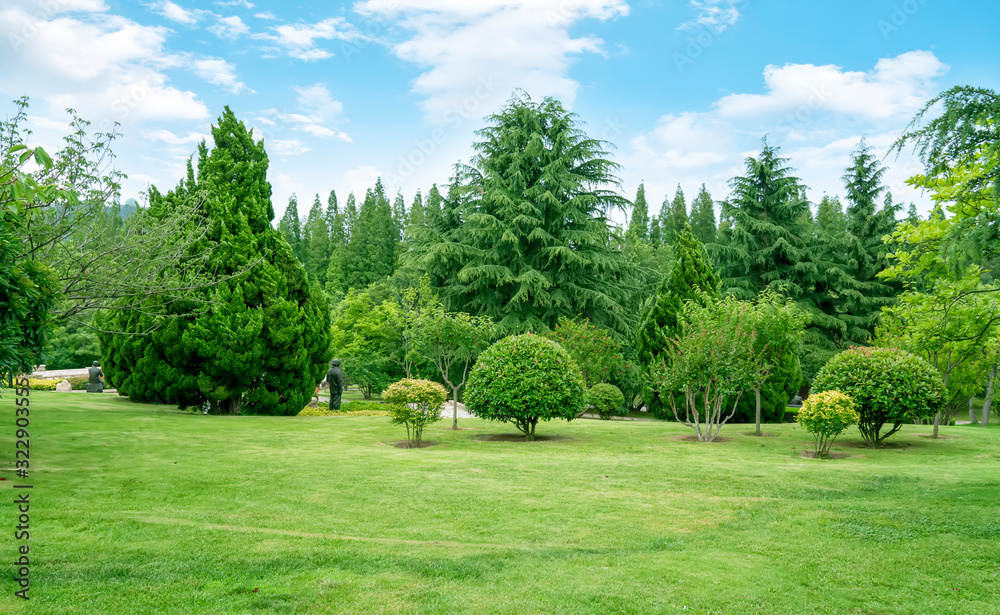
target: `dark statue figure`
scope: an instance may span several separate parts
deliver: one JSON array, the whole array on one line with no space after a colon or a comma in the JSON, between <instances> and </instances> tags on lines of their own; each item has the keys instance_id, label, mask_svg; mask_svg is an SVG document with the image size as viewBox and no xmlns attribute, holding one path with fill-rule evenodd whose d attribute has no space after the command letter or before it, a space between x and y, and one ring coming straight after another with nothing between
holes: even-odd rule
<instances>
[{"instance_id":1,"label":"dark statue figure","mask_svg":"<svg viewBox=\"0 0 1000 615\"><path fill-rule=\"evenodd\" d=\"M93 366L89 368L89 380L86 386L86 391L89 393L102 393L104 389L103 372L99 365L98 361L94 361Z\"/></svg>"},{"instance_id":2,"label":"dark statue figure","mask_svg":"<svg viewBox=\"0 0 1000 615\"><path fill-rule=\"evenodd\" d=\"M332 411L340 408L343 389L344 387L344 378L343 373L340 367L340 360L334 359L328 372L327 377L327 382L329 386L330 400L329 407Z\"/></svg>"}]
</instances>

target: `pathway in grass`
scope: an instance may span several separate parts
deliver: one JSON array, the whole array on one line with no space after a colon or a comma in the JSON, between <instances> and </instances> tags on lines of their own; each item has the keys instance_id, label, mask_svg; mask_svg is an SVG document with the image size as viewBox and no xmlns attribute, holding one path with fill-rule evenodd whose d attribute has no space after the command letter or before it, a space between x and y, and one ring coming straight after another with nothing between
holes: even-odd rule
<instances>
[{"instance_id":1,"label":"pathway in grass","mask_svg":"<svg viewBox=\"0 0 1000 615\"><path fill-rule=\"evenodd\" d=\"M436 446L417 450L394 448L403 433L382 417L302 418L205 416L116 398L32 393L32 610L38 613L709 613L1000 613L1000 447L1000 427L957 426L943 430L948 440L928 440L929 427L906 426L889 450L859 449L857 431L848 432L834 447L847 458L827 462L801 458L812 438L793 425L768 425L769 439L746 436L747 426L726 426L726 443L703 444L678 438L690 433L677 424L586 420L539 425L540 442L502 441L514 428L466 418L457 433L442 422L427 429ZM0 611L19 609L10 574L0 578ZM13 398L0 400L0 422L13 426ZM13 429L0 431L3 450L12 451ZM13 507L0 505L0 520L12 527ZM0 476L13 479L7 463Z\"/></svg>"}]
</instances>

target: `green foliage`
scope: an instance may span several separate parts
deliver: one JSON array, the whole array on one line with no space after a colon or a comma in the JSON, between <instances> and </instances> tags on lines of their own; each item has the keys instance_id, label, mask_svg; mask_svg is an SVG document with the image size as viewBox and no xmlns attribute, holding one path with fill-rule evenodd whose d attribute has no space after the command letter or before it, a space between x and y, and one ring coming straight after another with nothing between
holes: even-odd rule
<instances>
[{"instance_id":1,"label":"green foliage","mask_svg":"<svg viewBox=\"0 0 1000 615\"><path fill-rule=\"evenodd\" d=\"M525 435L528 441L534 440L536 423L557 418L572 420L584 410L584 379L568 352L555 342L534 334L523 334L502 339L483 352L470 374L465 399L467 409L479 418L512 423Z\"/></svg>"},{"instance_id":2,"label":"green foliage","mask_svg":"<svg viewBox=\"0 0 1000 615\"><path fill-rule=\"evenodd\" d=\"M426 426L441 419L440 409L447 397L447 392L443 386L432 381L417 379L404 379L390 385L381 395L389 403L393 424L404 425L407 431L407 439L411 448L420 448L423 430Z\"/></svg>"},{"instance_id":3,"label":"green foliage","mask_svg":"<svg viewBox=\"0 0 1000 615\"><path fill-rule=\"evenodd\" d=\"M669 341L668 347L660 360L649 365L645 375L648 386L667 398L667 403L676 420L695 430L699 441L713 441L722 427L732 416L735 409L724 408L727 399L737 400L742 392L752 387L762 359L755 349L756 334L752 327L752 305L728 297L703 306L689 301L685 306L678 335Z\"/></svg>"},{"instance_id":4,"label":"green foliage","mask_svg":"<svg viewBox=\"0 0 1000 615\"><path fill-rule=\"evenodd\" d=\"M64 325L55 327L46 342L45 350L42 355L42 361L50 370L73 369L88 366L95 360L99 360L101 355L99 341L97 334L92 328L81 322L75 321L69 321Z\"/></svg>"},{"instance_id":5,"label":"green foliage","mask_svg":"<svg viewBox=\"0 0 1000 615\"><path fill-rule=\"evenodd\" d=\"M717 227L713 199L703 183L691 206L690 224L694 237L703 244L715 243L717 238Z\"/></svg>"},{"instance_id":6,"label":"green foliage","mask_svg":"<svg viewBox=\"0 0 1000 615\"><path fill-rule=\"evenodd\" d=\"M618 373L627 368L623 358L621 346L611 337L607 331L593 325L587 319L573 320L562 317L553 331L545 335L550 339L560 344L570 355L582 373L586 386L609 381L617 377Z\"/></svg>"},{"instance_id":7,"label":"green foliage","mask_svg":"<svg viewBox=\"0 0 1000 615\"><path fill-rule=\"evenodd\" d=\"M760 387L760 423L776 423L783 422L788 402L797 394L802 384L802 369L796 350L788 350L771 354L771 369ZM736 404L736 409L731 421L735 423L755 423L757 414L755 389L751 388L743 392ZM762 346L759 341L757 347Z\"/></svg>"},{"instance_id":8,"label":"green foliage","mask_svg":"<svg viewBox=\"0 0 1000 615\"><path fill-rule=\"evenodd\" d=\"M268 160L262 141L257 141L228 107L212 130L214 145L210 152L204 143L200 144L196 178L193 172L174 190L164 195L150 188L150 216L167 219L192 198L203 201L208 230L190 251L201 257L204 274L214 276L216 285L199 290L189 301L169 303L170 317L154 317L140 312L114 311L102 319L103 329L124 334L101 333L102 363L107 379L133 400L176 403L184 408L209 400L215 412L284 415L296 415L311 397L324 374L330 355L329 308L323 295L311 290L305 272L271 223L274 215L270 199L271 187L266 178Z\"/></svg>"},{"instance_id":9,"label":"green foliage","mask_svg":"<svg viewBox=\"0 0 1000 615\"><path fill-rule=\"evenodd\" d=\"M289 199L285 212L279 222L278 231L292 250L296 258L302 261L303 257L301 250L302 234L301 223L299 218L297 196L293 193Z\"/></svg>"},{"instance_id":10,"label":"green foliage","mask_svg":"<svg viewBox=\"0 0 1000 615\"><path fill-rule=\"evenodd\" d=\"M386 300L376 304L369 293L351 290L333 312L331 346L333 355L340 359L347 382L358 386L366 399L371 399L372 393L381 390L401 375L403 356L400 307L393 302Z\"/></svg>"},{"instance_id":11,"label":"green foliage","mask_svg":"<svg viewBox=\"0 0 1000 615\"><path fill-rule=\"evenodd\" d=\"M814 452L816 457L821 458L829 457L829 450L835 439L847 428L858 423L860 417L856 411L852 398L848 395L839 391L831 390L810 395L804 402L797 414L797 422L814 435Z\"/></svg>"},{"instance_id":12,"label":"green foliage","mask_svg":"<svg viewBox=\"0 0 1000 615\"><path fill-rule=\"evenodd\" d=\"M629 224L625 236L626 243L634 244L649 243L649 220L648 205L646 200L644 184L640 183L632 208Z\"/></svg>"},{"instance_id":13,"label":"green foliage","mask_svg":"<svg viewBox=\"0 0 1000 615\"><path fill-rule=\"evenodd\" d=\"M300 260L309 276L321 285L325 285L330 256L330 230L327 224L327 215L322 206L319 195L316 194L306 222L302 230L302 254Z\"/></svg>"},{"instance_id":14,"label":"green foliage","mask_svg":"<svg viewBox=\"0 0 1000 615\"><path fill-rule=\"evenodd\" d=\"M55 391L57 386L64 379L28 378L29 389L39 391ZM90 377L83 376L81 377L69 377L65 379L71 384L73 390L85 390Z\"/></svg>"},{"instance_id":15,"label":"green foliage","mask_svg":"<svg viewBox=\"0 0 1000 615\"><path fill-rule=\"evenodd\" d=\"M354 401L356 402L344 402L339 410L329 410L329 404L323 402L319 402L316 408L307 406L299 412L297 416L351 416L355 417L368 416L381 416L386 417L393 416L386 405L378 402L374 402Z\"/></svg>"},{"instance_id":16,"label":"green foliage","mask_svg":"<svg viewBox=\"0 0 1000 615\"><path fill-rule=\"evenodd\" d=\"M588 137L577 125L575 117L552 98L535 104L526 95L511 100L500 112L489 117L489 125L477 133L481 140L474 145L476 155L468 165L458 167L457 183L446 201L451 210L441 214L447 227L442 240L430 247L421 264L426 271L442 275L442 297L449 309L493 318L501 335L528 331L543 332L555 327L560 316L582 316L625 337L635 322L625 308L633 276L621 251L612 246L614 236L607 216L612 209L623 209L627 202L616 193L618 165L606 159L605 143Z\"/></svg>"},{"instance_id":17,"label":"green foliage","mask_svg":"<svg viewBox=\"0 0 1000 615\"><path fill-rule=\"evenodd\" d=\"M859 416L858 427L865 442L873 448L900 429L902 425L915 419L933 416L942 405L944 388L940 374L923 359L902 350L890 348L854 347L835 356L818 372L812 387L812 394L835 390L849 395L853 400ZM883 434L881 430L885 424L892 424L891 430Z\"/></svg>"},{"instance_id":18,"label":"green foliage","mask_svg":"<svg viewBox=\"0 0 1000 615\"><path fill-rule=\"evenodd\" d=\"M613 415L624 411L625 399L620 389L613 385L605 383L598 383L593 386L587 391L586 398L586 403L594 408L602 420L610 420Z\"/></svg>"},{"instance_id":19,"label":"green foliage","mask_svg":"<svg viewBox=\"0 0 1000 615\"><path fill-rule=\"evenodd\" d=\"M680 315L686 302L694 302L701 305L718 297L719 281L704 248L694 237L689 228L683 228L677 239L675 262L670 275L662 280L652 303L642 319L636 335L636 354L641 365L646 366L659 362L666 351L669 342L678 332ZM664 407L662 399L655 389L648 389L645 394L647 407L658 418L670 413Z\"/></svg>"}]
</instances>

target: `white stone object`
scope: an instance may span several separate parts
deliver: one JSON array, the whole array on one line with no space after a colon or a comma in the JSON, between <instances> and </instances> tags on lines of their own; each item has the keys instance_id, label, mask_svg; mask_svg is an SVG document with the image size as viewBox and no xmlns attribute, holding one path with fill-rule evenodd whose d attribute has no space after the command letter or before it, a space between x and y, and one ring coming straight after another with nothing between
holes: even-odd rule
<instances>
[{"instance_id":1,"label":"white stone object","mask_svg":"<svg viewBox=\"0 0 1000 615\"><path fill-rule=\"evenodd\" d=\"M63 379L61 382L56 385L56 392L72 392L72 385L67 379Z\"/></svg>"}]
</instances>

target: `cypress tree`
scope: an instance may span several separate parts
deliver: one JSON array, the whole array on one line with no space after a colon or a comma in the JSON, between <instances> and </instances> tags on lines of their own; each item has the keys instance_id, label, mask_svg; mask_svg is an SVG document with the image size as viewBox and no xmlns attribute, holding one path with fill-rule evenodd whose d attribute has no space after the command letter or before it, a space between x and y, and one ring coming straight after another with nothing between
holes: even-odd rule
<instances>
[{"instance_id":1,"label":"cypress tree","mask_svg":"<svg viewBox=\"0 0 1000 615\"><path fill-rule=\"evenodd\" d=\"M173 205L194 195L204 200L209 229L192 256L206 255L206 269L220 276L220 282L196 302L171 305L177 316L157 322L145 314L112 313L103 318L104 327L131 335L101 335L102 351L108 380L136 401L167 401L184 406L208 400L217 412L293 415L303 408L325 373L330 352L329 310L322 296L312 294L303 268L272 226L271 187L266 178L268 160L264 148L227 107L212 131L214 147L199 158L196 186L182 184L164 196L153 190L149 209L157 215L170 215Z\"/></svg>"},{"instance_id":2,"label":"cypress tree","mask_svg":"<svg viewBox=\"0 0 1000 615\"><path fill-rule=\"evenodd\" d=\"M646 201L644 184L640 182L633 206L630 221L625 235L626 243L632 245L649 242L649 221L648 206Z\"/></svg>"},{"instance_id":3,"label":"cypress tree","mask_svg":"<svg viewBox=\"0 0 1000 615\"><path fill-rule=\"evenodd\" d=\"M357 223L358 213L355 196L354 196L353 192L349 194L344 210L344 218L345 242L351 238Z\"/></svg>"},{"instance_id":4,"label":"cypress tree","mask_svg":"<svg viewBox=\"0 0 1000 615\"><path fill-rule=\"evenodd\" d=\"M665 196L660 208L658 215L660 237L662 245L672 245L676 240L677 230L674 224L675 220L672 212L671 203L669 196Z\"/></svg>"},{"instance_id":5,"label":"cypress tree","mask_svg":"<svg viewBox=\"0 0 1000 615\"><path fill-rule=\"evenodd\" d=\"M329 257L325 277L325 289L331 297L341 297L347 290L344 283L344 270L343 266L348 236L345 219L345 213L340 210L335 194L332 190L328 200L327 217L330 225L329 246Z\"/></svg>"},{"instance_id":6,"label":"cypress tree","mask_svg":"<svg viewBox=\"0 0 1000 615\"><path fill-rule=\"evenodd\" d=\"M832 198L824 194L817 207L817 211L815 222L817 231L816 234L818 238L826 238L830 239L839 238L846 229L846 221L839 198L835 197Z\"/></svg>"},{"instance_id":7,"label":"cypress tree","mask_svg":"<svg viewBox=\"0 0 1000 615\"><path fill-rule=\"evenodd\" d=\"M327 199L327 207L325 216L328 228L332 230L336 223L336 218L340 213L338 200L335 191L331 190Z\"/></svg>"},{"instance_id":8,"label":"cypress tree","mask_svg":"<svg viewBox=\"0 0 1000 615\"><path fill-rule=\"evenodd\" d=\"M300 248L301 238L301 226L298 212L296 195L293 193L289 199L288 205L279 223L278 230L290 247L294 255L301 260ZM194 181L192 176L190 181Z\"/></svg>"},{"instance_id":9,"label":"cypress tree","mask_svg":"<svg viewBox=\"0 0 1000 615\"><path fill-rule=\"evenodd\" d=\"M668 243L672 244L676 242L676 237L683 229L689 225L687 207L684 192L678 183L674 198L671 202L670 207L670 213L673 232L673 236Z\"/></svg>"},{"instance_id":10,"label":"cypress tree","mask_svg":"<svg viewBox=\"0 0 1000 615\"><path fill-rule=\"evenodd\" d=\"M425 218L428 227L439 232L443 232L441 215L442 205L442 197L436 184L433 184L428 193L425 206Z\"/></svg>"},{"instance_id":11,"label":"cypress tree","mask_svg":"<svg viewBox=\"0 0 1000 615\"><path fill-rule=\"evenodd\" d=\"M425 218L422 195L419 189L415 195L408 214L407 222L407 226L423 227L425 223Z\"/></svg>"},{"instance_id":12,"label":"cypress tree","mask_svg":"<svg viewBox=\"0 0 1000 615\"><path fill-rule=\"evenodd\" d=\"M407 212L405 204L405 200L401 192L398 191L393 203L392 210L392 219L395 231L395 241L397 244L402 241L407 223Z\"/></svg>"},{"instance_id":13,"label":"cypress tree","mask_svg":"<svg viewBox=\"0 0 1000 615\"><path fill-rule=\"evenodd\" d=\"M715 216L714 203L704 183L703 182L698 194L692 202L690 224L694 235L703 245L716 242L718 233Z\"/></svg>"},{"instance_id":14,"label":"cypress tree","mask_svg":"<svg viewBox=\"0 0 1000 615\"><path fill-rule=\"evenodd\" d=\"M914 225L921 221L920 217L915 204L911 202L909 206L907 211L906 222Z\"/></svg>"},{"instance_id":15,"label":"cypress tree","mask_svg":"<svg viewBox=\"0 0 1000 615\"><path fill-rule=\"evenodd\" d=\"M653 216L650 221L649 234L649 243L651 247L656 248L661 247L663 243L659 220L658 217Z\"/></svg>"}]
</instances>

